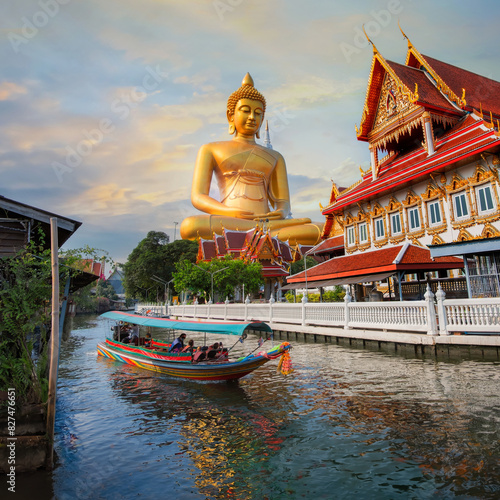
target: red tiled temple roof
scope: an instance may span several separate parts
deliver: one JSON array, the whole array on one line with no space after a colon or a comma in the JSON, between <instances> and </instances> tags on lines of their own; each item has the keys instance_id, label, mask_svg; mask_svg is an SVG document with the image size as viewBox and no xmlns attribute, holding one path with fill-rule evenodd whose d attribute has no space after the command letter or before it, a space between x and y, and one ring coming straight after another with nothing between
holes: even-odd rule
<instances>
[{"instance_id":1,"label":"red tiled temple roof","mask_svg":"<svg viewBox=\"0 0 500 500\"><path fill-rule=\"evenodd\" d=\"M467 115L464 119L435 142L435 152L432 156L428 156L426 149L421 147L401 157L396 157L381 167L378 178L373 182L371 171L364 176L363 180L352 189L346 190L339 194L335 202L323 210L324 215L338 211L352 204L365 200L369 200L386 192L395 190L409 183L414 183L436 170L442 169L446 166L495 146L500 147L500 138L494 130L486 127L482 119L473 115Z\"/></svg>"},{"instance_id":2,"label":"red tiled temple roof","mask_svg":"<svg viewBox=\"0 0 500 500\"><path fill-rule=\"evenodd\" d=\"M481 109L489 114L489 111L500 117L500 82L491 79L424 55L421 55L429 65L458 96L462 96L462 89L465 89L466 109L472 110L472 108Z\"/></svg>"},{"instance_id":3,"label":"red tiled temple roof","mask_svg":"<svg viewBox=\"0 0 500 500\"><path fill-rule=\"evenodd\" d=\"M332 237L321 242L314 247L309 251L309 254L314 255L329 252L329 251L342 249L344 246L344 235Z\"/></svg>"},{"instance_id":4,"label":"red tiled temple roof","mask_svg":"<svg viewBox=\"0 0 500 500\"><path fill-rule=\"evenodd\" d=\"M224 233L227 251L237 251L239 252L243 250L247 241L247 237L253 235L255 230L253 229L247 232L230 230L225 230Z\"/></svg>"},{"instance_id":5,"label":"red tiled temple roof","mask_svg":"<svg viewBox=\"0 0 500 500\"><path fill-rule=\"evenodd\" d=\"M431 259L429 250L415 245L407 244L346 256L336 257L313 267L307 270L307 281L311 282L360 275L361 276L386 272L406 271L411 272L422 270L454 269L463 267L463 260L455 257L446 257ZM304 271L288 278L287 283L305 282L306 275Z\"/></svg>"},{"instance_id":6,"label":"red tiled temple roof","mask_svg":"<svg viewBox=\"0 0 500 500\"><path fill-rule=\"evenodd\" d=\"M275 262L274 263L267 259L260 260L262 267L262 273L263 277L270 277L287 276L288 272L285 267L280 265Z\"/></svg>"},{"instance_id":7,"label":"red tiled temple roof","mask_svg":"<svg viewBox=\"0 0 500 500\"><path fill-rule=\"evenodd\" d=\"M201 260L208 261L212 260L212 259L217 257L215 241L211 240L206 240L200 239L199 246L200 244L200 249L199 254L201 251Z\"/></svg>"}]
</instances>

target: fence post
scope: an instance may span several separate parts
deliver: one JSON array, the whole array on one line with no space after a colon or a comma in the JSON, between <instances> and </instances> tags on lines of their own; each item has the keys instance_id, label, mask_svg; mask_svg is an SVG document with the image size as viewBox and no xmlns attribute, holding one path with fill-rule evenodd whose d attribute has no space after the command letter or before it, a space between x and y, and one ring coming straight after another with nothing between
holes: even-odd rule
<instances>
[{"instance_id":1,"label":"fence post","mask_svg":"<svg viewBox=\"0 0 500 500\"><path fill-rule=\"evenodd\" d=\"M427 290L425 294L424 293L424 298L426 303L427 313L427 323L428 329L427 334L434 336L438 334L437 329L437 325L436 312L434 300L434 295L430 288L429 284L427 284Z\"/></svg>"},{"instance_id":2,"label":"fence post","mask_svg":"<svg viewBox=\"0 0 500 500\"><path fill-rule=\"evenodd\" d=\"M306 310L307 296L308 295L304 294L301 300L301 309L302 321L301 323L304 327L306 324Z\"/></svg>"},{"instance_id":3,"label":"fence post","mask_svg":"<svg viewBox=\"0 0 500 500\"><path fill-rule=\"evenodd\" d=\"M345 320L344 327L346 330L350 328L349 324L350 322L350 311L349 304L350 304L352 300L352 295L351 297L349 288L351 287L346 286L345 289L346 290L344 298L344 302L345 306L344 311Z\"/></svg>"},{"instance_id":4,"label":"fence post","mask_svg":"<svg viewBox=\"0 0 500 500\"><path fill-rule=\"evenodd\" d=\"M269 302L269 323L272 324L273 322L273 305L275 302L275 300L273 295L272 293Z\"/></svg>"},{"instance_id":5,"label":"fence post","mask_svg":"<svg viewBox=\"0 0 500 500\"><path fill-rule=\"evenodd\" d=\"M442 290L440 282L438 284L438 288L436 294L435 294L437 302L437 307L439 327L439 335L449 335L447 328L446 310L445 309L444 300L446 296L445 292Z\"/></svg>"},{"instance_id":6,"label":"fence post","mask_svg":"<svg viewBox=\"0 0 500 500\"><path fill-rule=\"evenodd\" d=\"M224 303L225 304L224 313L224 321L227 321L227 315L229 300L227 296L226 295L226 299Z\"/></svg>"},{"instance_id":7,"label":"fence post","mask_svg":"<svg viewBox=\"0 0 500 500\"><path fill-rule=\"evenodd\" d=\"M244 320L245 322L248 321L248 305L250 302L249 296L248 294L245 300L244 311Z\"/></svg>"}]
</instances>

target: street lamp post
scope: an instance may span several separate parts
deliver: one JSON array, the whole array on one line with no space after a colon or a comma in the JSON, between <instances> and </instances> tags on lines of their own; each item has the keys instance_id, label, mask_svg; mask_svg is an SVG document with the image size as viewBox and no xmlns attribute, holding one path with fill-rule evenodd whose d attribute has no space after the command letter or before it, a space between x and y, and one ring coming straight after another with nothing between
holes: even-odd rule
<instances>
[{"instance_id":1,"label":"street lamp post","mask_svg":"<svg viewBox=\"0 0 500 500\"><path fill-rule=\"evenodd\" d=\"M179 223L177 222L173 222L174 226L174 243L176 240L176 228Z\"/></svg>"},{"instance_id":2,"label":"street lamp post","mask_svg":"<svg viewBox=\"0 0 500 500\"><path fill-rule=\"evenodd\" d=\"M155 281L164 285L164 300L166 300L168 304L169 302L169 294L167 296L167 288L169 293L169 284L175 279L171 279L171 280L167 282L167 281L155 275L153 275L151 279Z\"/></svg>"},{"instance_id":3,"label":"street lamp post","mask_svg":"<svg viewBox=\"0 0 500 500\"><path fill-rule=\"evenodd\" d=\"M219 272L224 271L222 270L228 269L229 266L226 266L226 267L212 272L205 269L195 264L192 264L196 267L209 274L210 274L211 278L211 296L210 300L213 301L213 276Z\"/></svg>"}]
</instances>

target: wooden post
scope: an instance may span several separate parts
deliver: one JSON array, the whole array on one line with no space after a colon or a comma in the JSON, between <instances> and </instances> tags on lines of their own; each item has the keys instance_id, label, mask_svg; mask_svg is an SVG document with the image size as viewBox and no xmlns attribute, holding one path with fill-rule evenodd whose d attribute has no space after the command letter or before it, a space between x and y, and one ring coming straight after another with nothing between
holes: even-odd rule
<instances>
[{"instance_id":1,"label":"wooden post","mask_svg":"<svg viewBox=\"0 0 500 500\"><path fill-rule=\"evenodd\" d=\"M55 419L57 382L60 338L59 333L59 279L58 256L58 235L57 231L58 227L57 218L50 218L51 232L51 252L52 274L52 316L51 339L49 380L47 414L47 431L49 446L47 457L47 469L53 469L53 448Z\"/></svg>"}]
</instances>

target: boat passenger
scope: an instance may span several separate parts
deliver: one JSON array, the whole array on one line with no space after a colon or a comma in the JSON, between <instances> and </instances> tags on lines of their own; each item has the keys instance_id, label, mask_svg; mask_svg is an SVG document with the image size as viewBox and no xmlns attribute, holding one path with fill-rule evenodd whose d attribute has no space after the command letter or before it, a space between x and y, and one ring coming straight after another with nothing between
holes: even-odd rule
<instances>
[{"instance_id":1,"label":"boat passenger","mask_svg":"<svg viewBox=\"0 0 500 500\"><path fill-rule=\"evenodd\" d=\"M184 349L184 341L187 335L183 332L179 337L175 339L170 348L169 352L175 353L180 352Z\"/></svg>"},{"instance_id":2,"label":"boat passenger","mask_svg":"<svg viewBox=\"0 0 500 500\"><path fill-rule=\"evenodd\" d=\"M137 325L133 325L130 329L130 331L128 339L129 339L127 343L132 343L136 345L138 345L139 341L139 326Z\"/></svg>"},{"instance_id":3,"label":"boat passenger","mask_svg":"<svg viewBox=\"0 0 500 500\"><path fill-rule=\"evenodd\" d=\"M182 349L183 354L185 352L192 353L195 351L194 342L194 341L195 340L191 339L188 341L188 345Z\"/></svg>"},{"instance_id":4,"label":"boat passenger","mask_svg":"<svg viewBox=\"0 0 500 500\"><path fill-rule=\"evenodd\" d=\"M147 347L151 347L152 345L152 338L150 333L147 333L145 337L144 346Z\"/></svg>"},{"instance_id":5,"label":"boat passenger","mask_svg":"<svg viewBox=\"0 0 500 500\"><path fill-rule=\"evenodd\" d=\"M219 343L216 342L216 343L209 347L209 348L207 352L207 359L215 359L217 356L219 352Z\"/></svg>"}]
</instances>

